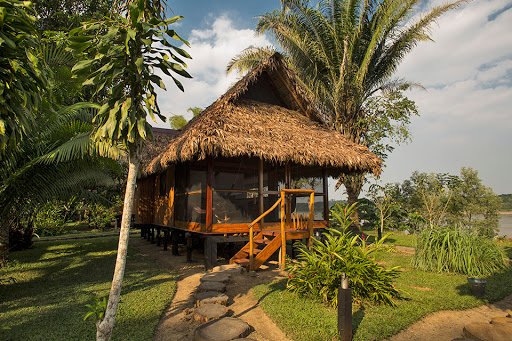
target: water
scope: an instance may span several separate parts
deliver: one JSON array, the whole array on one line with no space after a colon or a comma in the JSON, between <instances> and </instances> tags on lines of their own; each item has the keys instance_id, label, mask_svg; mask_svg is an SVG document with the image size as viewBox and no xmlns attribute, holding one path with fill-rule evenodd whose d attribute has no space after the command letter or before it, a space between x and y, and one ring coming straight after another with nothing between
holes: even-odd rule
<instances>
[{"instance_id":1,"label":"water","mask_svg":"<svg viewBox=\"0 0 512 341\"><path fill-rule=\"evenodd\" d=\"M500 229L498 234L501 236L506 236L510 238L512 238L512 214L500 214Z\"/></svg>"}]
</instances>

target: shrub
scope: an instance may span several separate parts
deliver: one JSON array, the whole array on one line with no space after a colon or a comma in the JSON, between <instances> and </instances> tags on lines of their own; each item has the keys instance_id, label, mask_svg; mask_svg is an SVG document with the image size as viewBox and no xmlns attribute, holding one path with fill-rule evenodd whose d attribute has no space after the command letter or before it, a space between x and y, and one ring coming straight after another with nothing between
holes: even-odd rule
<instances>
[{"instance_id":1,"label":"shrub","mask_svg":"<svg viewBox=\"0 0 512 341\"><path fill-rule=\"evenodd\" d=\"M458 228L447 228L441 228L427 229L422 231L417 240L417 245L412 262L415 267L425 270L443 273L459 273L474 277L485 277L504 269L508 266L503 249L493 240L470 231Z\"/></svg>"},{"instance_id":2,"label":"shrub","mask_svg":"<svg viewBox=\"0 0 512 341\"><path fill-rule=\"evenodd\" d=\"M350 207L332 212L337 221L338 229L330 229L323 236L324 241L314 239L312 249L308 249L303 245L299 245L298 261L288 263L287 269L289 273L289 277L287 285L288 290L302 295L320 299L333 306L337 306L337 295L341 282L342 271L349 277L349 283L352 290L354 301L359 302L394 305L393 298L399 294L392 283L393 279L397 277L399 273L398 267L387 269L382 265L378 264L372 254L381 247L385 237L375 244L367 244L364 238L353 234L346 229L352 223L349 219L353 207Z\"/></svg>"},{"instance_id":3,"label":"shrub","mask_svg":"<svg viewBox=\"0 0 512 341\"><path fill-rule=\"evenodd\" d=\"M48 202L37 212L34 218L34 231L37 235L42 236L53 236L63 234L65 230L64 209L62 204L58 202L54 203L52 202Z\"/></svg>"}]
</instances>

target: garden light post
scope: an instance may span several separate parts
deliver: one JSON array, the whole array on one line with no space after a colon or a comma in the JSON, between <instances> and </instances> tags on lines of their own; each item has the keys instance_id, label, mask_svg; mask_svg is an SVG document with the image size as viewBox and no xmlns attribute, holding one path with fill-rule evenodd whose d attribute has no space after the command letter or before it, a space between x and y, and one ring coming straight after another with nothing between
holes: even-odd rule
<instances>
[{"instance_id":1,"label":"garden light post","mask_svg":"<svg viewBox=\"0 0 512 341\"><path fill-rule=\"evenodd\" d=\"M340 336L340 340L345 341L352 341L352 294L349 284L348 278L343 271L341 279L341 285L338 290L337 302L338 310L338 332Z\"/></svg>"}]
</instances>

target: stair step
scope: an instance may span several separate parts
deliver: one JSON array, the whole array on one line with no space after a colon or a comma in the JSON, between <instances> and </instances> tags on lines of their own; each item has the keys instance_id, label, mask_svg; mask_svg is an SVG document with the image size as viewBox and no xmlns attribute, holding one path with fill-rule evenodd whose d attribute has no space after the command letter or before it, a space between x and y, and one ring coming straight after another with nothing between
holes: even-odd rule
<instances>
[{"instance_id":1,"label":"stair step","mask_svg":"<svg viewBox=\"0 0 512 341\"><path fill-rule=\"evenodd\" d=\"M257 239L253 239L254 243L263 244L268 244L272 241L268 239L259 238Z\"/></svg>"},{"instance_id":2,"label":"stair step","mask_svg":"<svg viewBox=\"0 0 512 341\"><path fill-rule=\"evenodd\" d=\"M267 236L275 236L280 233L276 231L262 231L262 233L261 231L262 235Z\"/></svg>"},{"instance_id":3,"label":"stair step","mask_svg":"<svg viewBox=\"0 0 512 341\"><path fill-rule=\"evenodd\" d=\"M248 265L250 261L248 261L250 260L245 258L241 258L239 259L235 259L232 261L241 265Z\"/></svg>"},{"instance_id":4,"label":"stair step","mask_svg":"<svg viewBox=\"0 0 512 341\"><path fill-rule=\"evenodd\" d=\"M248 247L244 248L241 250L245 252L248 254L250 254L250 248ZM255 248L253 250L253 254L257 254L261 252L262 250Z\"/></svg>"}]
</instances>

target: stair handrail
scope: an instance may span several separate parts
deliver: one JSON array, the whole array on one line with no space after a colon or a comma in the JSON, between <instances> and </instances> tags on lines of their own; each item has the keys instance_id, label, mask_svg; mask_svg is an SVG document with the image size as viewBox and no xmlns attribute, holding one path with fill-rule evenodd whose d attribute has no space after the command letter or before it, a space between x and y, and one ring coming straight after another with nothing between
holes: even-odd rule
<instances>
[{"instance_id":1,"label":"stair handrail","mask_svg":"<svg viewBox=\"0 0 512 341\"><path fill-rule=\"evenodd\" d=\"M313 224L314 206L314 189L281 189L281 251L280 266L283 270L285 266L286 254L286 243L285 220L285 194L305 194L309 193L310 195L309 209L310 213L308 219L309 243L310 248L312 244Z\"/></svg>"},{"instance_id":2,"label":"stair handrail","mask_svg":"<svg viewBox=\"0 0 512 341\"><path fill-rule=\"evenodd\" d=\"M249 245L249 271L254 270L254 228L253 230L254 225L276 208L281 203L281 258L280 262L282 268L284 268L286 251L286 244L285 221L284 223L285 215L285 194L310 194L309 210L310 212L307 225L310 237L309 240L310 247L312 243L313 226L314 204L314 190L310 189L281 189L280 197L270 208L249 224L249 238L250 236Z\"/></svg>"},{"instance_id":3,"label":"stair handrail","mask_svg":"<svg viewBox=\"0 0 512 341\"><path fill-rule=\"evenodd\" d=\"M250 238L249 245L249 271L253 271L254 254L253 256L254 248L254 241L253 243L254 237L253 228L255 224L259 222L262 218L269 214L272 211L281 203L282 199L283 198L279 198L274 204L274 205L249 224L249 234Z\"/></svg>"}]
</instances>

